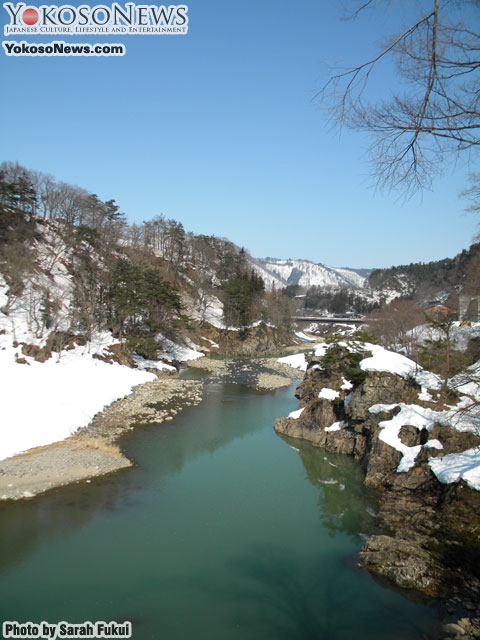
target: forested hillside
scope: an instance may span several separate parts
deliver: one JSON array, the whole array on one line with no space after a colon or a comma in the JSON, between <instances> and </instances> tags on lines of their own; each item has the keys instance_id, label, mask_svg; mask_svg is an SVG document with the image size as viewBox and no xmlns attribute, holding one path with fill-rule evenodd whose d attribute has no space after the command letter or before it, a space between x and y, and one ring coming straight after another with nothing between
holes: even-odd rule
<instances>
[{"instance_id":1,"label":"forested hillside","mask_svg":"<svg viewBox=\"0 0 480 640\"><path fill-rule=\"evenodd\" d=\"M242 329L238 334L239 339L245 338L249 326L256 322L272 323L277 327L274 339L283 340L290 332L290 300L280 292L267 293L262 278L253 270L248 254L228 240L185 232L181 223L158 216L139 225L129 223L113 199L105 201L79 187L56 181L50 176L6 162L0 167L0 271L5 299L1 311L5 317L12 317L13 310L22 308L25 328L33 342L39 343L54 333L56 343L71 340L73 335L82 335L89 341L96 331L110 331L126 349L152 359L165 342L195 338L196 331L207 323L219 333L226 332L229 326Z\"/></svg>"},{"instance_id":2,"label":"forested hillside","mask_svg":"<svg viewBox=\"0 0 480 640\"><path fill-rule=\"evenodd\" d=\"M467 289L477 286L478 275L480 264L480 246L478 242L454 257L427 263L414 263L392 267L388 269L377 269L372 272L369 279L369 284L372 289L394 289L426 305L430 300L440 300L444 302L465 286Z\"/></svg>"}]
</instances>

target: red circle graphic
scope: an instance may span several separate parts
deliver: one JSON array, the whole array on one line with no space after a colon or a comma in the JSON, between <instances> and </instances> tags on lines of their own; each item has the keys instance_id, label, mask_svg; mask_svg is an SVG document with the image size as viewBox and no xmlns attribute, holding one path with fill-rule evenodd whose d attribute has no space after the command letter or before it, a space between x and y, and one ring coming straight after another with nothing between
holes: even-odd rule
<instances>
[{"instance_id":1,"label":"red circle graphic","mask_svg":"<svg viewBox=\"0 0 480 640\"><path fill-rule=\"evenodd\" d=\"M39 15L36 9L30 7L26 9L25 9L22 15L22 19L25 25L32 25L36 24L39 18Z\"/></svg>"}]
</instances>

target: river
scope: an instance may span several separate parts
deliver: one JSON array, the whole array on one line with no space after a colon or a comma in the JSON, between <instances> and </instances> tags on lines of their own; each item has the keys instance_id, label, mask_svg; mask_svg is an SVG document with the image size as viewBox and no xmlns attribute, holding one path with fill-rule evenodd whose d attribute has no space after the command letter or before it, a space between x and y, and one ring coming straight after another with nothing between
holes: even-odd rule
<instances>
[{"instance_id":1,"label":"river","mask_svg":"<svg viewBox=\"0 0 480 640\"><path fill-rule=\"evenodd\" d=\"M360 467L350 458L328 454L305 443L284 440L273 432L273 420L297 408L292 388L261 393L243 385L206 383L204 402L181 412L172 422L156 426L140 426L122 439L121 446L137 466L106 477L59 489L26 502L3 505L0 509L0 620L67 622L130 620L137 640L271 640L408 640L440 637L436 605L415 603L397 592L376 583L366 571L355 567L354 556L373 527L376 497L364 489Z\"/></svg>"}]
</instances>

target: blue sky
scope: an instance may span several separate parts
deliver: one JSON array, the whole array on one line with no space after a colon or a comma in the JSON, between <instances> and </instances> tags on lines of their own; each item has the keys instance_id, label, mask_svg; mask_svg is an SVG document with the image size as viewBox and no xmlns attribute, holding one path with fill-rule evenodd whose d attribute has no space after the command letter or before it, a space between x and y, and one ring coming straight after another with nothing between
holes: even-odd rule
<instances>
[{"instance_id":1,"label":"blue sky","mask_svg":"<svg viewBox=\"0 0 480 640\"><path fill-rule=\"evenodd\" d=\"M342 22L338 2L311 0L187 0L190 30L187 36L64 37L73 42L123 42L128 46L125 57L99 58L13 58L0 53L0 68L4 91L0 103L2 160L10 160L54 175L58 179L81 186L105 199L114 198L131 221L141 222L159 214L181 221L187 230L227 237L257 256L304 258L337 266L370 267L431 260L453 255L471 243L477 220L463 212L465 204L458 196L474 166L462 158L445 166L444 175L434 180L433 189L405 201L398 192L380 193L372 185L366 153L368 141L364 134L334 131L314 96L325 74L325 63L355 63L375 52L385 34L398 28L399 10L376 10L354 22ZM392 90L392 68L382 68L370 89L379 94ZM46 42L59 37L29 36L30 42ZM2 25L7 21L6 11L2 8Z\"/></svg>"}]
</instances>

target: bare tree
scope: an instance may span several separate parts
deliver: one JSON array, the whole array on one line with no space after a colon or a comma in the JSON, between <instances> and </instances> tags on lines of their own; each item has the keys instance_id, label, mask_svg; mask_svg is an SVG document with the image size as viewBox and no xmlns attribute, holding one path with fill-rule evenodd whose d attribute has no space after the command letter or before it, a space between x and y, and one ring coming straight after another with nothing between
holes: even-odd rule
<instances>
[{"instance_id":1,"label":"bare tree","mask_svg":"<svg viewBox=\"0 0 480 640\"><path fill-rule=\"evenodd\" d=\"M377 55L352 67L334 68L317 96L328 104L336 124L373 134L371 153L374 174L378 185L388 187L399 186L408 193L429 185L433 173L438 172L446 154L463 152L478 148L480 125L480 36L478 3L465 0L461 3L450 0L420 0L421 13L397 34L386 41ZM398 73L407 89L404 93L397 92L386 100L370 103L367 97L367 87L372 75L381 62L393 58ZM351 17L355 17L368 8L387 1L363 0ZM477 18L476 27L464 22L464 14L469 11Z\"/></svg>"},{"instance_id":2,"label":"bare tree","mask_svg":"<svg viewBox=\"0 0 480 640\"><path fill-rule=\"evenodd\" d=\"M0 247L0 270L8 287L6 304L0 308L0 311L8 315L10 310L24 291L26 278L33 270L35 265L34 260L34 252L22 242L17 240L14 240Z\"/></svg>"},{"instance_id":3,"label":"bare tree","mask_svg":"<svg viewBox=\"0 0 480 640\"><path fill-rule=\"evenodd\" d=\"M399 299L393 301L382 309L374 311L369 318L368 327L369 332L376 336L385 347L403 348L408 356L413 357L417 340L416 328L425 322L425 316L422 310L414 301L410 300Z\"/></svg>"}]
</instances>

